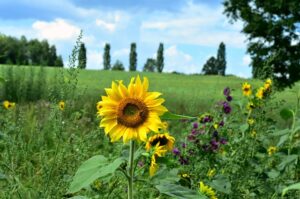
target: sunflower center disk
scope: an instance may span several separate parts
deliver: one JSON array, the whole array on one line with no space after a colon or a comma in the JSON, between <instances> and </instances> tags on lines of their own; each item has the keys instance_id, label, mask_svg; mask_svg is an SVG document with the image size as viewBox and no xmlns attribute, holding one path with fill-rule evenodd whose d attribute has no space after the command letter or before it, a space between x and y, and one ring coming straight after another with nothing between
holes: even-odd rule
<instances>
[{"instance_id":1,"label":"sunflower center disk","mask_svg":"<svg viewBox=\"0 0 300 199\"><path fill-rule=\"evenodd\" d=\"M159 144L159 146L163 146L167 144L168 143L168 139L165 137L160 137L154 140L150 143L152 147L153 146L155 146L158 142Z\"/></svg>"},{"instance_id":2,"label":"sunflower center disk","mask_svg":"<svg viewBox=\"0 0 300 199\"><path fill-rule=\"evenodd\" d=\"M137 99L130 98L126 98L128 99L125 99L120 103L118 108L117 119L118 123L123 125L127 127L137 127L145 122L148 117L149 111L146 105L141 101Z\"/></svg>"}]
</instances>

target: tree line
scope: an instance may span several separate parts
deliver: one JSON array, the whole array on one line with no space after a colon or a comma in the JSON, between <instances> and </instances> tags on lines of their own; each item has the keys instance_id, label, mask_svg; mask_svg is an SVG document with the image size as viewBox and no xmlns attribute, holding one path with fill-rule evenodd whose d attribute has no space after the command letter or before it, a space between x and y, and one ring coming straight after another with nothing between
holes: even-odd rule
<instances>
[{"instance_id":1,"label":"tree line","mask_svg":"<svg viewBox=\"0 0 300 199\"><path fill-rule=\"evenodd\" d=\"M13 37L0 34L0 64L17 65L33 65L44 66L63 67L63 60L61 56L57 54L55 45L50 45L47 40L40 41L36 39L29 40L23 35L20 39Z\"/></svg>"}]
</instances>

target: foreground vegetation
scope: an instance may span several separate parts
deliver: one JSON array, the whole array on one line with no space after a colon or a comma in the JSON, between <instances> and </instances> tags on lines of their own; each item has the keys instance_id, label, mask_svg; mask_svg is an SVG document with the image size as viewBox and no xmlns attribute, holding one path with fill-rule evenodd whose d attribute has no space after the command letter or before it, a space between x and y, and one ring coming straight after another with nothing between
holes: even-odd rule
<instances>
[{"instance_id":1,"label":"foreground vegetation","mask_svg":"<svg viewBox=\"0 0 300 199\"><path fill-rule=\"evenodd\" d=\"M196 117L191 119L171 120L170 116L165 118L168 123L162 133L168 132L175 140L171 151L165 153L163 157L156 157L157 169L153 172L149 172L154 151L149 151L143 142L138 143L135 164L134 196L138 198L206 198L280 198L285 187L299 182L299 129L300 122L297 117L299 98L296 92L298 88L288 89L281 93L275 93L273 88L264 95L257 95L259 88L265 84L259 81L250 80L252 93L248 94L242 93L242 85L246 80L234 77L227 77L142 73L141 76L148 76L150 83L149 90L163 92L164 104L169 111ZM78 196L93 198L126 198L127 182L121 170L128 166L123 159L127 159L129 146L120 142L112 143L99 126L100 119L97 115L96 104L101 95L106 95L103 88L111 88L111 80L123 80L127 86L131 77L138 73L107 71L83 71L75 69L65 70L44 69L44 76L36 75L33 82L25 79L32 73L43 74L37 69L16 67L12 76L14 81L4 83L2 97L6 97L5 88L11 86L17 92L17 100L2 98L16 103L5 102L1 108L0 161L0 198L58 198ZM75 174L82 163L95 155L107 158L108 163L120 156L122 160L119 166L91 182L80 179L74 187L74 180L79 179ZM298 191L288 190L283 198L297 198ZM2 67L3 76L7 81L7 71ZM17 81L20 76L25 78Z\"/></svg>"}]
</instances>

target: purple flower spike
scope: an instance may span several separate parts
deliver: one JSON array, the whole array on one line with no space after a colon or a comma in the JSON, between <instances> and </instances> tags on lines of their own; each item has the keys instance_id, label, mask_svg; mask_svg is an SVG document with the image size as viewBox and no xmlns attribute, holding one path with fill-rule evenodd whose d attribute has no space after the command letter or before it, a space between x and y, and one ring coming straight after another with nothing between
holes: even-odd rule
<instances>
[{"instance_id":1,"label":"purple flower spike","mask_svg":"<svg viewBox=\"0 0 300 199\"><path fill-rule=\"evenodd\" d=\"M223 92L223 93L225 96L229 96L230 94L230 88L228 87L226 87Z\"/></svg>"},{"instance_id":2,"label":"purple flower spike","mask_svg":"<svg viewBox=\"0 0 300 199\"><path fill-rule=\"evenodd\" d=\"M173 152L173 154L177 156L180 155L180 150L178 148L174 148L172 152Z\"/></svg>"},{"instance_id":3,"label":"purple flower spike","mask_svg":"<svg viewBox=\"0 0 300 199\"><path fill-rule=\"evenodd\" d=\"M196 129L192 129L191 134L193 135L197 135L198 133L198 131Z\"/></svg>"},{"instance_id":4,"label":"purple flower spike","mask_svg":"<svg viewBox=\"0 0 300 199\"><path fill-rule=\"evenodd\" d=\"M215 140L213 140L209 143L211 144L211 148L213 151L218 149L219 145L219 143Z\"/></svg>"},{"instance_id":5,"label":"purple flower spike","mask_svg":"<svg viewBox=\"0 0 300 199\"><path fill-rule=\"evenodd\" d=\"M193 123L193 128L196 129L198 128L198 123L196 122Z\"/></svg>"},{"instance_id":6,"label":"purple flower spike","mask_svg":"<svg viewBox=\"0 0 300 199\"><path fill-rule=\"evenodd\" d=\"M227 144L227 140L225 138L221 138L220 141L220 143L224 145Z\"/></svg>"},{"instance_id":7,"label":"purple flower spike","mask_svg":"<svg viewBox=\"0 0 300 199\"><path fill-rule=\"evenodd\" d=\"M224 121L222 120L219 124L219 126L223 127L224 125Z\"/></svg>"},{"instance_id":8,"label":"purple flower spike","mask_svg":"<svg viewBox=\"0 0 300 199\"><path fill-rule=\"evenodd\" d=\"M186 148L186 144L184 143L182 143L182 148Z\"/></svg>"},{"instance_id":9,"label":"purple flower spike","mask_svg":"<svg viewBox=\"0 0 300 199\"><path fill-rule=\"evenodd\" d=\"M231 108L228 102L223 102L223 110L225 114L229 114L231 112Z\"/></svg>"},{"instance_id":10,"label":"purple flower spike","mask_svg":"<svg viewBox=\"0 0 300 199\"><path fill-rule=\"evenodd\" d=\"M216 131L213 132L213 137L217 138L218 136L218 132Z\"/></svg>"},{"instance_id":11,"label":"purple flower spike","mask_svg":"<svg viewBox=\"0 0 300 199\"><path fill-rule=\"evenodd\" d=\"M228 95L226 98L226 99L228 102L232 101L233 97L232 99L232 96Z\"/></svg>"},{"instance_id":12,"label":"purple flower spike","mask_svg":"<svg viewBox=\"0 0 300 199\"><path fill-rule=\"evenodd\" d=\"M188 136L188 140L190 141L194 141L196 137L192 134L191 134L189 135Z\"/></svg>"},{"instance_id":13,"label":"purple flower spike","mask_svg":"<svg viewBox=\"0 0 300 199\"><path fill-rule=\"evenodd\" d=\"M189 162L187 158L185 158L182 156L180 156L179 161L181 164L182 165L188 165Z\"/></svg>"}]
</instances>

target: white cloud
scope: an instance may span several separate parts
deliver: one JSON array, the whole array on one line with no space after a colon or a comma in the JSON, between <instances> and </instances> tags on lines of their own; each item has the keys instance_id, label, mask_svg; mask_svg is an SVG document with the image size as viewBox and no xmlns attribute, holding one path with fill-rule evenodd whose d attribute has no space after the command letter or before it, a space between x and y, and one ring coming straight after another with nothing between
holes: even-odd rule
<instances>
[{"instance_id":1,"label":"white cloud","mask_svg":"<svg viewBox=\"0 0 300 199\"><path fill-rule=\"evenodd\" d=\"M241 23L239 23L234 26L228 23L227 17L222 14L223 10L222 6L215 8L210 7L200 4L194 4L193 2L189 2L186 6L182 8L180 12L176 13L171 13L159 12L152 15L142 22L140 29L141 33L141 40L146 42L161 41L171 44L177 43L208 46L217 46L222 40L227 45L240 48L245 46L244 42L246 37L240 33Z\"/></svg>"},{"instance_id":2,"label":"white cloud","mask_svg":"<svg viewBox=\"0 0 300 199\"><path fill-rule=\"evenodd\" d=\"M114 32L116 28L116 24L114 23L112 23L106 22L100 19L96 19L96 25L102 27L102 28L107 30L111 32Z\"/></svg>"},{"instance_id":3,"label":"white cloud","mask_svg":"<svg viewBox=\"0 0 300 199\"><path fill-rule=\"evenodd\" d=\"M172 72L174 71L188 73L200 73L200 68L193 63L193 61L192 56L179 50L178 49L176 45L173 45L171 46L165 50L165 64L164 71L167 72Z\"/></svg>"},{"instance_id":4,"label":"white cloud","mask_svg":"<svg viewBox=\"0 0 300 199\"><path fill-rule=\"evenodd\" d=\"M113 56L120 57L125 56L129 56L130 49L128 48L122 48L124 49L120 49L113 52Z\"/></svg>"},{"instance_id":5,"label":"white cloud","mask_svg":"<svg viewBox=\"0 0 300 199\"><path fill-rule=\"evenodd\" d=\"M90 69L102 69L103 67L103 60L102 53L99 51L91 51L87 50L87 68Z\"/></svg>"},{"instance_id":6,"label":"white cloud","mask_svg":"<svg viewBox=\"0 0 300 199\"><path fill-rule=\"evenodd\" d=\"M56 20L50 22L42 21L37 21L33 23L32 27L36 32L37 36L42 39L47 39L51 41L63 41L72 40L72 41L78 37L80 30L78 27L67 22L66 20L62 19L54 19Z\"/></svg>"},{"instance_id":7,"label":"white cloud","mask_svg":"<svg viewBox=\"0 0 300 199\"><path fill-rule=\"evenodd\" d=\"M244 57L243 55L242 64L244 66L249 66L251 62L251 57L249 55L245 55Z\"/></svg>"},{"instance_id":8,"label":"white cloud","mask_svg":"<svg viewBox=\"0 0 300 199\"><path fill-rule=\"evenodd\" d=\"M108 12L101 16L97 18L95 22L97 26L98 26L103 29L108 31L109 32L115 32L117 28L120 28L125 26L126 28L127 21L128 23L130 17L128 13L123 12L119 11L114 11L116 12Z\"/></svg>"}]
</instances>

